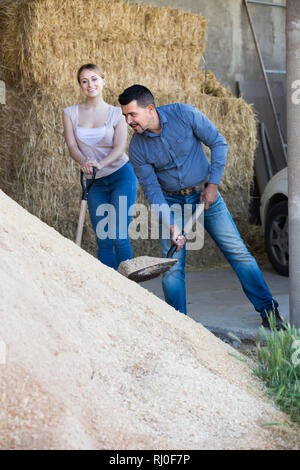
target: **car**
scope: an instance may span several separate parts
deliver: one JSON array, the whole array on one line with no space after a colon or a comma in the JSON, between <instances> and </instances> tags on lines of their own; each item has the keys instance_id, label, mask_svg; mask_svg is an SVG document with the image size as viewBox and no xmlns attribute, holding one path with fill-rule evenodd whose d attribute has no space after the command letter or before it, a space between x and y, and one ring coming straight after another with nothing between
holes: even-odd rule
<instances>
[{"instance_id":1,"label":"car","mask_svg":"<svg viewBox=\"0 0 300 470\"><path fill-rule=\"evenodd\" d=\"M270 179L265 188L261 197L260 204L260 217L264 232L265 245L267 254L270 261L275 270L280 274L284 276L289 276L289 259L288 236L288 172L287 167L278 172Z\"/></svg>"}]
</instances>

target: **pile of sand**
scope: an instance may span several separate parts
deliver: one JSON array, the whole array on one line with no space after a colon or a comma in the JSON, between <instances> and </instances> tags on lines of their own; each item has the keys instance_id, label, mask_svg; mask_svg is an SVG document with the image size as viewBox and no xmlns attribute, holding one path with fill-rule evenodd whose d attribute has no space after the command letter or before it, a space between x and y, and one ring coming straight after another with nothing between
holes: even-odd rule
<instances>
[{"instance_id":1,"label":"pile of sand","mask_svg":"<svg viewBox=\"0 0 300 470\"><path fill-rule=\"evenodd\" d=\"M289 423L289 419L263 398L263 388L252 375L249 367L230 355L234 351L199 324L179 313L138 285L109 268L27 212L0 191L1 316L0 339L6 344L6 362L0 365L0 448L5 449L275 449L299 448L300 440L296 429L292 426L265 426L271 422Z\"/></svg>"}]
</instances>

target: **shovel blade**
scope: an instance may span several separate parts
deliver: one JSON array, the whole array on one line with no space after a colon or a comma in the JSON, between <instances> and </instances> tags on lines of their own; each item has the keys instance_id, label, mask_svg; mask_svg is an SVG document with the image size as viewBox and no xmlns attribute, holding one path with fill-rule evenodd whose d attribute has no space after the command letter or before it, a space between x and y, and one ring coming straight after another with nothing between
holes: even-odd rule
<instances>
[{"instance_id":1,"label":"shovel blade","mask_svg":"<svg viewBox=\"0 0 300 470\"><path fill-rule=\"evenodd\" d=\"M158 264L158 265L145 268L139 270L135 272L132 272L128 277L129 279L139 283L142 282L152 279L153 279L159 276L170 269L178 260L177 259L173 259L172 261L171 259L169 264L163 263L165 264Z\"/></svg>"},{"instance_id":2,"label":"shovel blade","mask_svg":"<svg viewBox=\"0 0 300 470\"><path fill-rule=\"evenodd\" d=\"M146 281L155 278L159 276L170 269L173 265L177 263L178 259L154 258L144 256L122 262L119 267L118 270L120 273L129 279L134 281L138 283Z\"/></svg>"}]
</instances>

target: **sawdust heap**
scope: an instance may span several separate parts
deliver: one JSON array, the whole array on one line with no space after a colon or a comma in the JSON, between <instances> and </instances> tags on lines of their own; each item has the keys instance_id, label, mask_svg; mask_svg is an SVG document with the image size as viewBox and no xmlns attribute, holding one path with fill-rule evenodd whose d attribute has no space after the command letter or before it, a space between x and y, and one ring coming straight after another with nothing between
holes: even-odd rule
<instances>
[{"instance_id":1,"label":"sawdust heap","mask_svg":"<svg viewBox=\"0 0 300 470\"><path fill-rule=\"evenodd\" d=\"M158 298L101 263L19 206L0 191L0 239L1 271L0 338L6 345L6 364L0 364L0 449L274 449L298 448L300 443L297 431L293 426L264 426L269 422L288 423L288 418L263 398L263 388L252 375L249 367L231 356L233 350L199 324L172 309Z\"/></svg>"}]
</instances>

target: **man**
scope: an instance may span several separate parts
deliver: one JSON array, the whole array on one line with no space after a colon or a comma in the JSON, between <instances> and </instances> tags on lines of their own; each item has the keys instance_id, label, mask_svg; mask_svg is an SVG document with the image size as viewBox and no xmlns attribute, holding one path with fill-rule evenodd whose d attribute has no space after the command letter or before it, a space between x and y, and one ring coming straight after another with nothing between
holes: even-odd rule
<instances>
[{"instance_id":1,"label":"man","mask_svg":"<svg viewBox=\"0 0 300 470\"><path fill-rule=\"evenodd\" d=\"M133 85L125 90L118 98L127 123L134 131L129 150L129 157L139 181L150 204L158 204L162 207L168 207L178 203L182 208L186 204L192 204L194 208L198 202L205 202L204 226L235 271L246 295L262 318L263 326L270 327L270 315L274 314L277 329L283 328L283 323L278 310L278 302L273 299L255 259L248 251L218 190L226 163L227 151L226 141L209 119L193 106L177 103L156 108L153 95L145 86ZM167 239L160 236L161 255L166 256L171 244L177 245L176 254L178 261L163 277L163 289L166 302L186 315L185 260L186 251L185 242L178 225L167 209L161 211L161 222L168 225L170 237ZM209 147L211 152L211 165L209 162L202 147L202 143Z\"/></svg>"}]
</instances>

